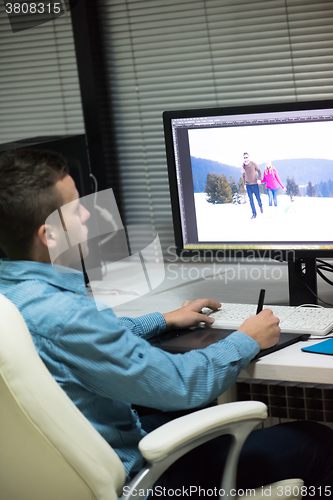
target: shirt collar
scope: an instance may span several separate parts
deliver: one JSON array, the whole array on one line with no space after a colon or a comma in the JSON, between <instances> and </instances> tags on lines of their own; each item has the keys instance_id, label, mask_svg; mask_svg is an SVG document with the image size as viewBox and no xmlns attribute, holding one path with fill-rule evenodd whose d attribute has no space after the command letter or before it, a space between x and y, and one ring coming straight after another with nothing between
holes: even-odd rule
<instances>
[{"instance_id":1,"label":"shirt collar","mask_svg":"<svg viewBox=\"0 0 333 500\"><path fill-rule=\"evenodd\" d=\"M86 290L84 276L82 272L67 267L45 263L32 261L14 261L7 259L0 259L0 278L6 280L14 281L33 280L40 280L45 281L55 286L84 295L86 295Z\"/></svg>"}]
</instances>

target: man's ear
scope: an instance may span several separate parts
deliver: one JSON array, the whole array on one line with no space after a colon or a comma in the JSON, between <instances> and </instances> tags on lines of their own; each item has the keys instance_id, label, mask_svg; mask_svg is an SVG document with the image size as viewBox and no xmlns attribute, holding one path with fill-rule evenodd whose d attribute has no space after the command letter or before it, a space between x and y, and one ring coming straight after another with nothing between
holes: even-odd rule
<instances>
[{"instance_id":1,"label":"man's ear","mask_svg":"<svg viewBox=\"0 0 333 500\"><path fill-rule=\"evenodd\" d=\"M42 225L41 225L37 232L37 239L40 245L45 248L54 248L56 245L55 229L50 225L44 224Z\"/></svg>"}]
</instances>

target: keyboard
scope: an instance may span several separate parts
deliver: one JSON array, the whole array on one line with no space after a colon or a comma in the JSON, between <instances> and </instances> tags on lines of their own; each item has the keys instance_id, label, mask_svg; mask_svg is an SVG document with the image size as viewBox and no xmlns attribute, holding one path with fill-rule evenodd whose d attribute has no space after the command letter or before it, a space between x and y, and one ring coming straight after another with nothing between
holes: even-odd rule
<instances>
[{"instance_id":1,"label":"keyboard","mask_svg":"<svg viewBox=\"0 0 333 500\"><path fill-rule=\"evenodd\" d=\"M307 333L313 335L323 336L329 333L333 328L333 309L320 307L302 306L287 306L265 305L263 309L268 308L280 319L280 324L281 332L286 333ZM251 315L256 315L257 305L253 304L222 303L222 307L216 312L209 310L203 312L214 318L215 322L211 325L213 328L230 329L238 329L245 320Z\"/></svg>"}]
</instances>

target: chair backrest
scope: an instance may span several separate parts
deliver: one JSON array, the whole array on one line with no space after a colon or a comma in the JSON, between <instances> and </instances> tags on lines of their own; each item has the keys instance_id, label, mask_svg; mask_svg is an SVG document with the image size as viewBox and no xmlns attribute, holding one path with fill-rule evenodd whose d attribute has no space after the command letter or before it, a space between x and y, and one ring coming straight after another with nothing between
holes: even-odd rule
<instances>
[{"instance_id":1,"label":"chair backrest","mask_svg":"<svg viewBox=\"0 0 333 500\"><path fill-rule=\"evenodd\" d=\"M36 351L25 321L15 305L0 293L0 487L2 500L112 500L120 496L125 480L124 466L114 451L76 407L52 377Z\"/></svg>"}]
</instances>

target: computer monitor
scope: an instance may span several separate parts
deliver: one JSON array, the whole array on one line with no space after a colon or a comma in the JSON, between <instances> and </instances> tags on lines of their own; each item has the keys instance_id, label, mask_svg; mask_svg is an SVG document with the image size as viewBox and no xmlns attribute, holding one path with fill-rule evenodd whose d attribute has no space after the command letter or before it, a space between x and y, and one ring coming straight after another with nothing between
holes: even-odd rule
<instances>
[{"instance_id":1,"label":"computer monitor","mask_svg":"<svg viewBox=\"0 0 333 500\"><path fill-rule=\"evenodd\" d=\"M333 226L330 222L330 216L333 212L333 101L307 102L220 108L166 111L163 115L176 248L179 255L211 255L268 257L288 261L290 304L317 303L316 258L333 257ZM263 177L266 165L271 164L275 170L266 170L271 174L277 173L281 184L274 184L276 191L269 193L270 184L258 184L260 201L254 196L253 201L257 216L253 217L252 206L249 199L249 191L256 191L255 179L251 188L246 186L244 155L257 164Z\"/></svg>"}]
</instances>

